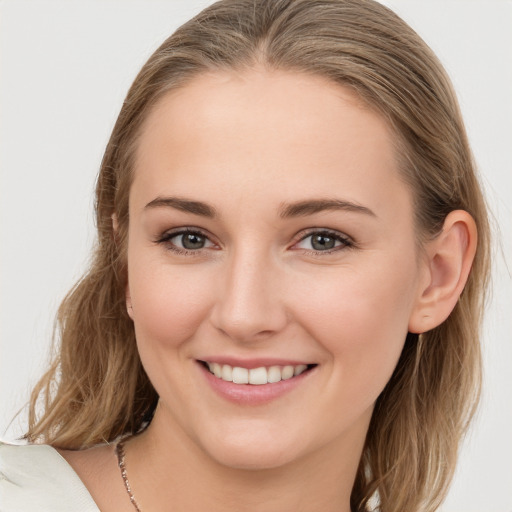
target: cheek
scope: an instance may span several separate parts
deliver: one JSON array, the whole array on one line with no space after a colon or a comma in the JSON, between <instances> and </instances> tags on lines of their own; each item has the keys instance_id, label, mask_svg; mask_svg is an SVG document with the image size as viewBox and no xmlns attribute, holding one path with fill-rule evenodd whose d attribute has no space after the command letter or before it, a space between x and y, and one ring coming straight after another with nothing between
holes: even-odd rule
<instances>
[{"instance_id":1,"label":"cheek","mask_svg":"<svg viewBox=\"0 0 512 512\"><path fill-rule=\"evenodd\" d=\"M329 355L334 374L343 381L347 395L360 396L362 404L371 405L390 378L400 355L407 333L408 322L412 307L414 295L415 269L410 263L406 262L384 272L378 272L378 266L370 266L363 271L344 269L334 276L314 280L307 288L307 293L296 294L298 315L303 326L318 343L322 345Z\"/></svg>"},{"instance_id":2,"label":"cheek","mask_svg":"<svg viewBox=\"0 0 512 512\"><path fill-rule=\"evenodd\" d=\"M163 265L155 261L150 262L146 265L136 255L129 260L129 290L132 306L132 312L138 343L143 344L148 343L175 346L192 336L200 323L207 315L210 308L211 291L208 286L208 281L201 271L167 265Z\"/></svg>"},{"instance_id":3,"label":"cheek","mask_svg":"<svg viewBox=\"0 0 512 512\"><path fill-rule=\"evenodd\" d=\"M174 411L180 411L184 403L193 403L189 396L194 388L190 373L186 371L190 362L189 346L187 342L196 334L198 328L207 316L210 308L210 289L205 284L204 275L196 270L192 273L191 268L166 265L156 261L149 262L134 255L129 261L129 285L133 311L132 315L140 358L150 380L160 396L165 396L167 405Z\"/></svg>"},{"instance_id":4,"label":"cheek","mask_svg":"<svg viewBox=\"0 0 512 512\"><path fill-rule=\"evenodd\" d=\"M408 319L411 312L414 295L414 270L410 264L405 263L405 267L397 265L394 269L379 272L375 269L344 269L334 274L316 275L295 294L297 307L303 311L298 317L308 318L311 322L322 334L321 338L332 336L347 340L350 345L358 345L373 338L379 333L392 335L396 330L407 332ZM348 336L351 332L355 336Z\"/></svg>"}]
</instances>

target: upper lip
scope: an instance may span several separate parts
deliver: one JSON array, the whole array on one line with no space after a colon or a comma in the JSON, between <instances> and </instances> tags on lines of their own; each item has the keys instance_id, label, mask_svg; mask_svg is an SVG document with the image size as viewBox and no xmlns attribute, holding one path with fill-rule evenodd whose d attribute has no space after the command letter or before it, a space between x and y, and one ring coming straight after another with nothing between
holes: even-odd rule
<instances>
[{"instance_id":1,"label":"upper lip","mask_svg":"<svg viewBox=\"0 0 512 512\"><path fill-rule=\"evenodd\" d=\"M308 365L315 364L304 360L277 358L272 357L243 359L241 358L226 356L212 356L199 359L197 360L208 363L217 363L221 365L226 364L233 367L239 367L248 369L252 369L261 367L282 366L287 366Z\"/></svg>"}]
</instances>

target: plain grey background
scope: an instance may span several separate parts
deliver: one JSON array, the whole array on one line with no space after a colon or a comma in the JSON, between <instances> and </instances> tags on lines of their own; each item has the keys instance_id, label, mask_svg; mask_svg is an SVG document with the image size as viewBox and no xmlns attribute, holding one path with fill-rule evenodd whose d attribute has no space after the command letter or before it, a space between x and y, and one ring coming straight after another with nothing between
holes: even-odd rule
<instances>
[{"instance_id":1,"label":"plain grey background","mask_svg":"<svg viewBox=\"0 0 512 512\"><path fill-rule=\"evenodd\" d=\"M16 412L26 403L30 390L46 365L54 315L60 300L84 269L94 237L92 211L94 182L103 150L128 87L146 58L176 28L210 1L104 0L0 0L0 325L0 437L13 440L24 432L24 413L11 423ZM512 512L512 166L512 2L507 0L389 0L384 2L410 23L434 49L449 72L458 93L469 135L495 221L494 290L484 329L485 389L479 416L463 449L455 480L442 512Z\"/></svg>"}]
</instances>

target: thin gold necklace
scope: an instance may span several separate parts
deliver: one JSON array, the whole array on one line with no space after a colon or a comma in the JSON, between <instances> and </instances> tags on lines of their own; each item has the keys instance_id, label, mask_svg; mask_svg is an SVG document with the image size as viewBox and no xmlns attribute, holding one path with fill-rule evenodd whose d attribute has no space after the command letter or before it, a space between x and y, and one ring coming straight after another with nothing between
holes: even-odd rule
<instances>
[{"instance_id":1,"label":"thin gold necklace","mask_svg":"<svg viewBox=\"0 0 512 512\"><path fill-rule=\"evenodd\" d=\"M124 484L126 490L130 500L133 506L137 512L142 512L136 500L131 488L128 477L127 472L125 461L124 441L120 440L115 446L115 452L117 456L118 464Z\"/></svg>"}]
</instances>

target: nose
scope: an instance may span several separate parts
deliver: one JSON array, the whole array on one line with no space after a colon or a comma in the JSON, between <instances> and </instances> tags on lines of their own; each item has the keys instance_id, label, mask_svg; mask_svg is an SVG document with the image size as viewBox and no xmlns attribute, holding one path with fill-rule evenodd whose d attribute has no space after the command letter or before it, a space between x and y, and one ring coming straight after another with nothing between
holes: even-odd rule
<instances>
[{"instance_id":1,"label":"nose","mask_svg":"<svg viewBox=\"0 0 512 512\"><path fill-rule=\"evenodd\" d=\"M285 290L283 280L283 269L280 269L278 263L272 260L272 256L258 249L245 248L236 252L225 262L225 266L219 277L221 282L215 304L212 309L211 318L214 327L236 342L248 343L269 338L283 329L287 322L287 314L285 306Z\"/></svg>"}]
</instances>

